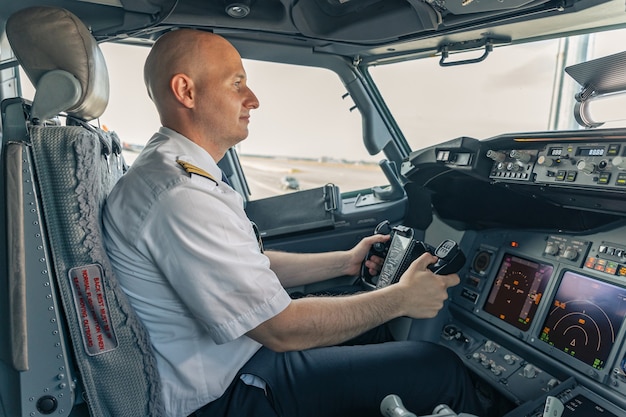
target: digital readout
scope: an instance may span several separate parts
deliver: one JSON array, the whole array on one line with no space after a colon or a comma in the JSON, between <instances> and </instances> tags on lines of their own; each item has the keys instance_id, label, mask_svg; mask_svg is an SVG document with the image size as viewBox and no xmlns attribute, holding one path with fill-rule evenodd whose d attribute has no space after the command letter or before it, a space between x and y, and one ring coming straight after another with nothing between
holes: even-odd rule
<instances>
[{"instance_id":1,"label":"digital readout","mask_svg":"<svg viewBox=\"0 0 626 417\"><path fill-rule=\"evenodd\" d=\"M578 156L603 156L605 152L605 148L603 147L581 147L577 149L576 154Z\"/></svg>"},{"instance_id":2,"label":"digital readout","mask_svg":"<svg viewBox=\"0 0 626 417\"><path fill-rule=\"evenodd\" d=\"M555 156L557 157L562 156L563 150L563 148L559 147L553 147L549 149L549 155L551 156Z\"/></svg>"}]
</instances>

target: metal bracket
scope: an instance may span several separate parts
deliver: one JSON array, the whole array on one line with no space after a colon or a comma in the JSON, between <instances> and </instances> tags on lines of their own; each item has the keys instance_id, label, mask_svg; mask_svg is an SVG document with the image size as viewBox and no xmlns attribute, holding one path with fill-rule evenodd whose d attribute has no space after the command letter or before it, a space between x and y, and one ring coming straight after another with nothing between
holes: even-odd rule
<instances>
[{"instance_id":1,"label":"metal bracket","mask_svg":"<svg viewBox=\"0 0 626 417\"><path fill-rule=\"evenodd\" d=\"M493 50L494 44L501 44L510 43L510 38L488 37L466 41L446 44L439 46L438 51L441 55L439 65L443 67L462 65L483 62ZM462 52L479 49L484 48L484 53L480 56L476 58L467 59L455 61L446 61L452 51L457 51Z\"/></svg>"},{"instance_id":2,"label":"metal bracket","mask_svg":"<svg viewBox=\"0 0 626 417\"><path fill-rule=\"evenodd\" d=\"M602 126L605 122L597 122L593 121L589 114L588 110L588 106L591 101L586 100L582 101L576 101L574 108L574 117L577 123L581 126L587 128L596 128Z\"/></svg>"},{"instance_id":3,"label":"metal bracket","mask_svg":"<svg viewBox=\"0 0 626 417\"><path fill-rule=\"evenodd\" d=\"M457 61L445 62L445 61L449 56L449 51L447 46L442 47L441 51L441 58L438 64L443 67L449 66L453 66L462 65L481 62L486 59L489 54L493 49L493 45L490 40L486 42L484 52L481 56L477 58L461 60Z\"/></svg>"},{"instance_id":4,"label":"metal bracket","mask_svg":"<svg viewBox=\"0 0 626 417\"><path fill-rule=\"evenodd\" d=\"M330 183L325 185L323 190L324 206L326 212L333 212L337 210L338 206L336 190L336 186Z\"/></svg>"}]
</instances>

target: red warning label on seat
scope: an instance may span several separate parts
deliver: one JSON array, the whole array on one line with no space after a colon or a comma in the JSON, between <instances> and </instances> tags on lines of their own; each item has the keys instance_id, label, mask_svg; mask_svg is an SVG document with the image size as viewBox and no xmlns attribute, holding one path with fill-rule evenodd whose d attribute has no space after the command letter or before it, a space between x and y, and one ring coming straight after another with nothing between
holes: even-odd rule
<instances>
[{"instance_id":1,"label":"red warning label on seat","mask_svg":"<svg viewBox=\"0 0 626 417\"><path fill-rule=\"evenodd\" d=\"M115 349L118 344L112 324L104 284L103 270L99 264L93 264L71 269L68 274L71 281L74 301L79 320L83 340L86 351L91 356L99 354Z\"/></svg>"}]
</instances>

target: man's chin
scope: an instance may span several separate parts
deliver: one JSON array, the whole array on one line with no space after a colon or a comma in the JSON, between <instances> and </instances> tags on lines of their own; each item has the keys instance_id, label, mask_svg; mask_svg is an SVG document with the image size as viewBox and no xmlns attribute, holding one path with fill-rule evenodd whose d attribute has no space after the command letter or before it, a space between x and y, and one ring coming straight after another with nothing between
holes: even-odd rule
<instances>
[{"instance_id":1,"label":"man's chin","mask_svg":"<svg viewBox=\"0 0 626 417\"><path fill-rule=\"evenodd\" d=\"M231 147L234 146L243 141L248 137L248 133L246 130L245 134L239 135L239 136L232 139L231 142Z\"/></svg>"}]
</instances>

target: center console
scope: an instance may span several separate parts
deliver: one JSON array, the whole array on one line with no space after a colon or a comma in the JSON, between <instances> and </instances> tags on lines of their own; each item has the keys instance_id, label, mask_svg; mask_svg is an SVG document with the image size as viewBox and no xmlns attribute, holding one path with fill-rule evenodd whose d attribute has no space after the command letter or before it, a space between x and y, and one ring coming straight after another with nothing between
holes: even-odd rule
<instances>
[{"instance_id":1,"label":"center console","mask_svg":"<svg viewBox=\"0 0 626 417\"><path fill-rule=\"evenodd\" d=\"M461 283L452 289L450 308L453 320L442 329L440 342L455 351L472 371L515 404L535 404L533 409L516 409L510 417L543 415L542 405L549 394L562 399L566 405L564 416L626 416L626 329L624 325L626 314L626 225L621 224L611 229L589 234L570 235L527 231L495 230L466 233L461 245L468 256L467 265L459 272ZM542 409L540 414L534 414L537 407Z\"/></svg>"}]
</instances>

